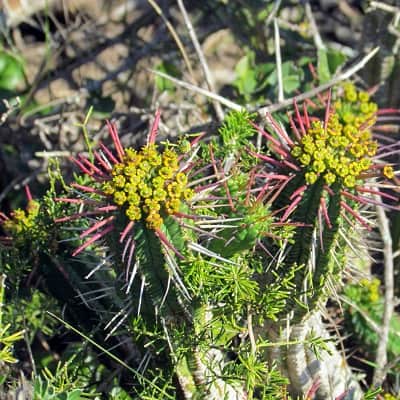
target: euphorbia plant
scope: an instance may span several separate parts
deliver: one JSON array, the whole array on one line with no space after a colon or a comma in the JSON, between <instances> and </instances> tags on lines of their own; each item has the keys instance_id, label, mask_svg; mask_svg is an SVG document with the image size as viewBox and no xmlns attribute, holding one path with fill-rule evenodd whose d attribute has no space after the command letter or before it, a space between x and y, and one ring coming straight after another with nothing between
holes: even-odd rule
<instances>
[{"instance_id":1,"label":"euphorbia plant","mask_svg":"<svg viewBox=\"0 0 400 400\"><path fill-rule=\"evenodd\" d=\"M355 399L360 397L348 369L330 386L336 372L326 370L322 360L329 359L334 369L341 361L339 356L330 356L323 349L336 353L334 346L318 338L328 339L317 311L340 279L344 267L349 233L361 227L369 228L369 222L362 215L362 207L377 204L396 208L376 199L376 195L393 202L397 197L380 190L379 185L394 185L394 168L383 161L384 151L379 150L372 131L377 115L376 106L365 92L359 92L350 84L325 98L325 103L311 114L304 105L302 113L296 103L287 126L266 115L268 129L262 130L245 111L228 115L217 137L208 142L200 135L194 138L181 138L178 143L156 143L160 113L156 116L146 144L140 149L124 148L114 124L108 126L113 145L100 144L91 159L82 155L72 159L81 172L66 194L57 196L52 215L65 239L66 229L78 230L78 243L71 250L71 242L63 242L71 260L80 260L74 278L89 313L109 338L128 337L135 349L138 374L132 377L133 392L142 397L200 399L288 398L287 384L294 397L313 392L318 398L336 397L348 390ZM257 133L267 140L259 150L252 143ZM90 290L84 291L83 277L90 279ZM20 232L11 232L6 220L3 226L17 238ZM320 362L314 354L319 350L323 356ZM72 261L67 272L74 272ZM314 323L314 334L307 328Z\"/></svg>"},{"instance_id":2,"label":"euphorbia plant","mask_svg":"<svg viewBox=\"0 0 400 400\"><path fill-rule=\"evenodd\" d=\"M335 263L334 253L339 254L343 252L344 241L348 235L346 231L358 224L370 230L372 224L359 213L360 206L378 204L388 208L398 208L375 199L373 195L394 201L398 200L397 196L384 192L378 188L393 185L394 171L392 165L384 161L385 153L378 150L378 143L374 138L371 130L376 122L377 105L370 101L367 92L358 92L353 85L347 84L341 97L331 105L331 95L327 96L323 119L310 116L305 105L303 115L295 103L295 114L289 117L291 132L290 136L269 114L267 120L273 134L258 129L266 139L270 149L270 154L254 153L266 165L263 170L264 184L260 188L260 196L271 202L280 222L292 221L300 225L286 249L286 255L282 261L284 265L301 265L305 267L296 274L296 291L293 306L300 317L314 308L316 303L324 293L326 282L343 269L344 265L341 261Z\"/></svg>"}]
</instances>

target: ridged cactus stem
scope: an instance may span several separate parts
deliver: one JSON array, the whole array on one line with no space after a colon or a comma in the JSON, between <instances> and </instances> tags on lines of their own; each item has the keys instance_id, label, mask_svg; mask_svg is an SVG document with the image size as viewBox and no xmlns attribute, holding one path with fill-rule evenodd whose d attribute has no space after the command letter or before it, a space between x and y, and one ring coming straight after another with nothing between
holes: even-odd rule
<instances>
[{"instance_id":1,"label":"ridged cactus stem","mask_svg":"<svg viewBox=\"0 0 400 400\"><path fill-rule=\"evenodd\" d=\"M312 185L311 185L304 191L303 196L292 216L293 221L300 221L304 226L296 231L291 248L288 255L284 261L289 265L294 265L303 266L296 275L295 280L297 297L305 297L305 302L306 308L294 305L295 315L296 320L301 319L308 310L312 310L318 302L322 294L322 290L330 271L332 265L330 251L334 243L337 231L339 227L340 205L340 194L337 188L333 184L333 190L334 194L329 200L329 204L327 208L327 217L323 216L321 210L321 199L324 199L324 192L325 190L323 181L320 179ZM329 218L329 227L327 223L321 224L323 218ZM292 187L289 187L288 194L293 191ZM283 199L286 194L282 194Z\"/></svg>"},{"instance_id":2,"label":"ridged cactus stem","mask_svg":"<svg viewBox=\"0 0 400 400\"><path fill-rule=\"evenodd\" d=\"M317 336L323 339L328 340L330 336L323 322L320 312L312 312L300 323L292 324L288 327L277 324L272 324L264 329L265 334L272 343L291 343L277 347L267 348L266 356L270 364L275 363L279 366L281 373L289 378L291 383L289 389L294 398L303 398L313 386L317 384L318 388L314 400L334 400L344 395L346 400L361 400L362 392L357 381L353 377L350 369L346 361L345 355L339 352L332 341L325 342L326 349L319 351L318 358L309 343L309 339Z\"/></svg>"}]
</instances>

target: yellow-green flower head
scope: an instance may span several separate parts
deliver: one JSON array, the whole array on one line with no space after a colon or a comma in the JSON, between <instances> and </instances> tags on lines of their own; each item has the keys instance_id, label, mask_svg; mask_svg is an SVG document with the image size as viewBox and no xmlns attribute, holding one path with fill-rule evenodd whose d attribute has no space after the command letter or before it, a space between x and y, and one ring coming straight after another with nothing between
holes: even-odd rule
<instances>
[{"instance_id":1,"label":"yellow-green flower head","mask_svg":"<svg viewBox=\"0 0 400 400\"><path fill-rule=\"evenodd\" d=\"M398 400L398 398L393 395L389 393L385 393L383 397L384 399L385 400Z\"/></svg>"},{"instance_id":2,"label":"yellow-green flower head","mask_svg":"<svg viewBox=\"0 0 400 400\"><path fill-rule=\"evenodd\" d=\"M37 216L38 216L40 205L36 200L30 200L26 209L27 210L17 209L12 213L11 218L5 221L2 226L7 234L11 236L15 236L30 229L35 226L35 221Z\"/></svg>"},{"instance_id":3,"label":"yellow-green flower head","mask_svg":"<svg viewBox=\"0 0 400 400\"><path fill-rule=\"evenodd\" d=\"M364 293L370 302L375 303L380 300L380 294L379 290L380 286L381 283L379 279L375 278L371 280L365 278L360 281L360 283L365 289L364 288Z\"/></svg>"},{"instance_id":4,"label":"yellow-green flower head","mask_svg":"<svg viewBox=\"0 0 400 400\"><path fill-rule=\"evenodd\" d=\"M386 178L391 179L393 179L395 174L394 175L394 170L392 166L388 165L385 165L383 169L383 174Z\"/></svg>"},{"instance_id":5,"label":"yellow-green flower head","mask_svg":"<svg viewBox=\"0 0 400 400\"><path fill-rule=\"evenodd\" d=\"M343 96L341 101L335 102L334 107L339 116L339 120L345 127L347 137L353 141L357 139L358 134L359 134L366 131L365 126L370 127L376 122L376 113L378 109L377 104L371 101L368 92L357 90L353 83L348 82L343 85ZM359 127L364 127L361 131L360 133Z\"/></svg>"},{"instance_id":6,"label":"yellow-green flower head","mask_svg":"<svg viewBox=\"0 0 400 400\"><path fill-rule=\"evenodd\" d=\"M120 162L114 165L111 172L112 180L107 181L102 184L102 189L105 194L112 197L114 203L119 206L124 207L126 216L132 221L137 221L143 218L150 229L159 229L163 223L163 217L180 211L182 201L190 200L194 193L186 187L188 182L187 175L179 170L179 159L177 154L172 148L167 148L160 154L156 144L152 143L145 146L139 151L127 148Z\"/></svg>"},{"instance_id":7,"label":"yellow-green flower head","mask_svg":"<svg viewBox=\"0 0 400 400\"><path fill-rule=\"evenodd\" d=\"M346 114L344 119L335 111L329 115L326 128L321 120L315 120L311 122L310 126L300 140L292 149L291 154L304 168L306 172L305 177L306 183L311 184L315 183L320 176L328 186L339 180L346 188L352 188L356 185L361 173L369 169L371 162L370 158L376 154L377 148L377 143L371 139L371 134L369 130L363 130L364 127L346 124L346 121L356 121L358 116L349 117L349 113ZM353 99L353 94L351 87L347 87L347 94ZM388 169L386 176L392 175ZM361 98L366 99L365 94ZM341 102L342 106L347 103ZM356 92L356 101L358 97Z\"/></svg>"}]
</instances>

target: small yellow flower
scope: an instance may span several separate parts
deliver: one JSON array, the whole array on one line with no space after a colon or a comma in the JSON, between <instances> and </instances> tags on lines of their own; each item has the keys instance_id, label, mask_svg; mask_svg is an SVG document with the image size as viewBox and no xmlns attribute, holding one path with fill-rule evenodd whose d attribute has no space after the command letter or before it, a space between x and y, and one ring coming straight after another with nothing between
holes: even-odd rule
<instances>
[{"instance_id":1,"label":"small yellow flower","mask_svg":"<svg viewBox=\"0 0 400 400\"><path fill-rule=\"evenodd\" d=\"M336 169L337 174L341 177L343 178L347 176L349 172L348 167L344 165L338 165Z\"/></svg>"},{"instance_id":2,"label":"small yellow flower","mask_svg":"<svg viewBox=\"0 0 400 400\"><path fill-rule=\"evenodd\" d=\"M103 192L107 195L112 195L115 191L115 190L111 182L105 182L103 185Z\"/></svg>"},{"instance_id":3,"label":"small yellow flower","mask_svg":"<svg viewBox=\"0 0 400 400\"><path fill-rule=\"evenodd\" d=\"M338 165L338 159L335 157L331 157L327 159L327 161L328 167L332 169L332 170L336 170L336 169Z\"/></svg>"},{"instance_id":4,"label":"small yellow flower","mask_svg":"<svg viewBox=\"0 0 400 400\"><path fill-rule=\"evenodd\" d=\"M132 221L139 220L141 219L141 211L139 207L138 206L130 205L126 211L126 214L128 218Z\"/></svg>"},{"instance_id":5,"label":"small yellow flower","mask_svg":"<svg viewBox=\"0 0 400 400\"><path fill-rule=\"evenodd\" d=\"M340 138L336 136L332 136L331 138L330 136L329 143L332 147L336 148L340 146Z\"/></svg>"},{"instance_id":6,"label":"small yellow flower","mask_svg":"<svg viewBox=\"0 0 400 400\"><path fill-rule=\"evenodd\" d=\"M150 198L148 197L152 196L152 191L148 185L142 184L139 192L141 197L147 199L145 198Z\"/></svg>"},{"instance_id":7,"label":"small yellow flower","mask_svg":"<svg viewBox=\"0 0 400 400\"><path fill-rule=\"evenodd\" d=\"M353 113L350 111L348 111L344 113L342 117L344 122L347 124L351 124L354 121L355 117Z\"/></svg>"},{"instance_id":8,"label":"small yellow flower","mask_svg":"<svg viewBox=\"0 0 400 400\"><path fill-rule=\"evenodd\" d=\"M350 102L352 102L352 103L357 101L357 94L355 90L348 90L350 91L345 91L345 99Z\"/></svg>"},{"instance_id":9,"label":"small yellow flower","mask_svg":"<svg viewBox=\"0 0 400 400\"><path fill-rule=\"evenodd\" d=\"M362 160L361 158L360 164L361 170L364 171L368 170L371 165L372 161L371 160L367 158L363 158Z\"/></svg>"},{"instance_id":10,"label":"small yellow flower","mask_svg":"<svg viewBox=\"0 0 400 400\"><path fill-rule=\"evenodd\" d=\"M354 187L356 183L356 180L354 176L352 175L348 175L344 178L344 182L345 186L349 187L350 188Z\"/></svg>"},{"instance_id":11,"label":"small yellow flower","mask_svg":"<svg viewBox=\"0 0 400 400\"><path fill-rule=\"evenodd\" d=\"M346 136L351 139L355 136L357 132L357 128L354 125L348 124L344 127L343 131Z\"/></svg>"},{"instance_id":12,"label":"small yellow flower","mask_svg":"<svg viewBox=\"0 0 400 400\"><path fill-rule=\"evenodd\" d=\"M124 176L122 175L115 175L113 179L113 181L116 187L121 188L123 188L125 184L126 180Z\"/></svg>"},{"instance_id":13,"label":"small yellow flower","mask_svg":"<svg viewBox=\"0 0 400 400\"><path fill-rule=\"evenodd\" d=\"M144 160L140 163L139 167L142 171L147 172L145 173L149 172L152 167L152 166L149 161L145 160Z\"/></svg>"},{"instance_id":14,"label":"small yellow flower","mask_svg":"<svg viewBox=\"0 0 400 400\"><path fill-rule=\"evenodd\" d=\"M178 196L180 192L178 183L176 182L171 182L167 187L168 194L172 197Z\"/></svg>"},{"instance_id":15,"label":"small yellow flower","mask_svg":"<svg viewBox=\"0 0 400 400\"><path fill-rule=\"evenodd\" d=\"M114 165L112 172L112 175L117 176L123 174L124 166L124 164L120 164L122 163Z\"/></svg>"},{"instance_id":16,"label":"small yellow flower","mask_svg":"<svg viewBox=\"0 0 400 400\"><path fill-rule=\"evenodd\" d=\"M17 221L22 221L26 218L25 213L25 211L21 209L16 209L13 213L13 218Z\"/></svg>"},{"instance_id":17,"label":"small yellow flower","mask_svg":"<svg viewBox=\"0 0 400 400\"><path fill-rule=\"evenodd\" d=\"M394 172L393 167L389 165L385 165L383 169L383 174L386 178L391 179L395 176Z\"/></svg>"},{"instance_id":18,"label":"small yellow flower","mask_svg":"<svg viewBox=\"0 0 400 400\"><path fill-rule=\"evenodd\" d=\"M343 147L347 147L349 144L350 143L347 137L343 136L340 136L339 141L341 146Z\"/></svg>"},{"instance_id":19,"label":"small yellow flower","mask_svg":"<svg viewBox=\"0 0 400 400\"><path fill-rule=\"evenodd\" d=\"M141 176L140 178L137 174L133 175L129 177L129 181L133 186L137 186L139 185L141 181Z\"/></svg>"},{"instance_id":20,"label":"small yellow flower","mask_svg":"<svg viewBox=\"0 0 400 400\"><path fill-rule=\"evenodd\" d=\"M178 184L185 186L186 185L188 180L186 174L182 173L184 172L180 172L176 174L175 179L176 180Z\"/></svg>"},{"instance_id":21,"label":"small yellow flower","mask_svg":"<svg viewBox=\"0 0 400 400\"><path fill-rule=\"evenodd\" d=\"M192 189L185 189L183 193L184 199L188 201L192 199L195 193L194 192Z\"/></svg>"},{"instance_id":22,"label":"small yellow flower","mask_svg":"<svg viewBox=\"0 0 400 400\"><path fill-rule=\"evenodd\" d=\"M163 221L161 217L158 213L150 213L146 218L146 222L148 227L151 229L159 229L162 225Z\"/></svg>"},{"instance_id":23,"label":"small yellow flower","mask_svg":"<svg viewBox=\"0 0 400 400\"><path fill-rule=\"evenodd\" d=\"M305 179L307 183L311 185L315 183L318 178L318 175L314 172L307 172L305 175Z\"/></svg>"},{"instance_id":24,"label":"small yellow flower","mask_svg":"<svg viewBox=\"0 0 400 400\"><path fill-rule=\"evenodd\" d=\"M357 176L360 172L361 171L360 164L356 162L351 162L349 166L349 173L354 176Z\"/></svg>"},{"instance_id":25,"label":"small yellow flower","mask_svg":"<svg viewBox=\"0 0 400 400\"><path fill-rule=\"evenodd\" d=\"M372 102L370 102L369 105L369 112L372 114L376 113L378 109L378 105L376 103Z\"/></svg>"},{"instance_id":26,"label":"small yellow flower","mask_svg":"<svg viewBox=\"0 0 400 400\"><path fill-rule=\"evenodd\" d=\"M167 180L167 179L171 179L173 175L173 169L169 167L165 166L162 166L159 171L159 175L163 178Z\"/></svg>"},{"instance_id":27,"label":"small yellow flower","mask_svg":"<svg viewBox=\"0 0 400 400\"><path fill-rule=\"evenodd\" d=\"M329 185L333 184L336 180L336 175L331 172L327 172L324 176L324 178L325 182Z\"/></svg>"},{"instance_id":28,"label":"small yellow flower","mask_svg":"<svg viewBox=\"0 0 400 400\"><path fill-rule=\"evenodd\" d=\"M141 198L136 192L131 192L127 194L127 199L130 205L138 206L140 204Z\"/></svg>"},{"instance_id":29,"label":"small yellow flower","mask_svg":"<svg viewBox=\"0 0 400 400\"><path fill-rule=\"evenodd\" d=\"M151 213L158 211L162 208L161 207L158 201L154 199L150 198L149 198L145 200L145 204L148 206Z\"/></svg>"},{"instance_id":30,"label":"small yellow flower","mask_svg":"<svg viewBox=\"0 0 400 400\"><path fill-rule=\"evenodd\" d=\"M319 160L315 160L313 163L313 170L318 173L321 173L325 171L326 167L324 162Z\"/></svg>"},{"instance_id":31,"label":"small yellow flower","mask_svg":"<svg viewBox=\"0 0 400 400\"><path fill-rule=\"evenodd\" d=\"M305 166L309 165L311 161L311 159L310 155L305 153L306 154L302 154L302 156L300 158L300 162Z\"/></svg>"},{"instance_id":32,"label":"small yellow flower","mask_svg":"<svg viewBox=\"0 0 400 400\"><path fill-rule=\"evenodd\" d=\"M157 201L162 201L166 199L167 193L164 189L160 188L156 188L153 192L153 195L154 199L159 200Z\"/></svg>"},{"instance_id":33,"label":"small yellow flower","mask_svg":"<svg viewBox=\"0 0 400 400\"><path fill-rule=\"evenodd\" d=\"M361 103L360 106L360 111L364 114L368 114L370 111L369 104L367 103Z\"/></svg>"},{"instance_id":34,"label":"small yellow flower","mask_svg":"<svg viewBox=\"0 0 400 400\"><path fill-rule=\"evenodd\" d=\"M360 91L358 95L359 99L361 103L366 103L368 102L370 97L368 93L364 91Z\"/></svg>"},{"instance_id":35,"label":"small yellow flower","mask_svg":"<svg viewBox=\"0 0 400 400\"><path fill-rule=\"evenodd\" d=\"M127 199L126 194L122 191L118 191L114 193L114 202L118 205L123 205Z\"/></svg>"},{"instance_id":36,"label":"small yellow flower","mask_svg":"<svg viewBox=\"0 0 400 400\"><path fill-rule=\"evenodd\" d=\"M141 180L147 176L148 175L147 172L143 171L143 170L138 168L136 171L136 173L137 177Z\"/></svg>"},{"instance_id":37,"label":"small yellow flower","mask_svg":"<svg viewBox=\"0 0 400 400\"><path fill-rule=\"evenodd\" d=\"M291 152L291 155L296 158L299 158L301 156L302 152L302 150L300 146L294 146Z\"/></svg>"},{"instance_id":38,"label":"small yellow flower","mask_svg":"<svg viewBox=\"0 0 400 400\"><path fill-rule=\"evenodd\" d=\"M376 153L378 149L378 143L375 141L369 141L367 144L367 154L371 157L373 157Z\"/></svg>"},{"instance_id":39,"label":"small yellow flower","mask_svg":"<svg viewBox=\"0 0 400 400\"><path fill-rule=\"evenodd\" d=\"M138 154L137 151L131 148L127 148L126 150L125 148L125 155L128 161L131 161L135 160Z\"/></svg>"},{"instance_id":40,"label":"small yellow flower","mask_svg":"<svg viewBox=\"0 0 400 400\"><path fill-rule=\"evenodd\" d=\"M136 167L131 163L129 163L124 169L125 176L126 175L131 176L135 175L136 171Z\"/></svg>"}]
</instances>

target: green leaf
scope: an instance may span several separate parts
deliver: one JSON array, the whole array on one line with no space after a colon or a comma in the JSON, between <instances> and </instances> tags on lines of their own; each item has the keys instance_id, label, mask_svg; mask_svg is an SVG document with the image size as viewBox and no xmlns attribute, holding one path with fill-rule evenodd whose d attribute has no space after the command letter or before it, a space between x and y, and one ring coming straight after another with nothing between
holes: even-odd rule
<instances>
[{"instance_id":1,"label":"green leaf","mask_svg":"<svg viewBox=\"0 0 400 400\"><path fill-rule=\"evenodd\" d=\"M337 50L331 49L329 49L327 54L328 58L329 68L332 75L336 72L339 67L346 61L346 56L341 52Z\"/></svg>"},{"instance_id":2,"label":"green leaf","mask_svg":"<svg viewBox=\"0 0 400 400\"><path fill-rule=\"evenodd\" d=\"M83 391L79 389L75 389L67 395L67 400L80 400L81 398L82 392Z\"/></svg>"},{"instance_id":3,"label":"green leaf","mask_svg":"<svg viewBox=\"0 0 400 400\"><path fill-rule=\"evenodd\" d=\"M156 68L156 70L164 73L174 77L178 77L181 75L179 70L174 64L163 61ZM159 76L155 76L155 83L157 87L157 88L160 92L167 91L173 92L175 89L175 85L169 80Z\"/></svg>"},{"instance_id":4,"label":"green leaf","mask_svg":"<svg viewBox=\"0 0 400 400\"><path fill-rule=\"evenodd\" d=\"M283 88L286 95L291 93L300 87L301 79L302 77L301 70L297 69L292 62L288 61L282 64L282 70ZM277 75L277 71L275 70L268 76L268 82L271 86L275 86L277 92L277 81L278 83Z\"/></svg>"},{"instance_id":5,"label":"green leaf","mask_svg":"<svg viewBox=\"0 0 400 400\"><path fill-rule=\"evenodd\" d=\"M255 90L257 86L256 72L254 64L254 52L250 52L240 59L235 68L235 72L237 77L234 83L240 94L247 99Z\"/></svg>"},{"instance_id":6,"label":"green leaf","mask_svg":"<svg viewBox=\"0 0 400 400\"><path fill-rule=\"evenodd\" d=\"M318 76L321 83L324 83L330 80L331 76L331 72L330 71L328 58L327 51L324 49L319 49L318 52L318 62L317 66Z\"/></svg>"},{"instance_id":7,"label":"green leaf","mask_svg":"<svg viewBox=\"0 0 400 400\"><path fill-rule=\"evenodd\" d=\"M346 59L346 56L338 50L330 49L318 49L318 75L321 83L324 83L330 80L337 70L339 66L341 66Z\"/></svg>"},{"instance_id":8,"label":"green leaf","mask_svg":"<svg viewBox=\"0 0 400 400\"><path fill-rule=\"evenodd\" d=\"M7 90L15 90L18 85L24 78L24 70L23 65L21 61L5 52L0 52L0 88Z\"/></svg>"}]
</instances>

